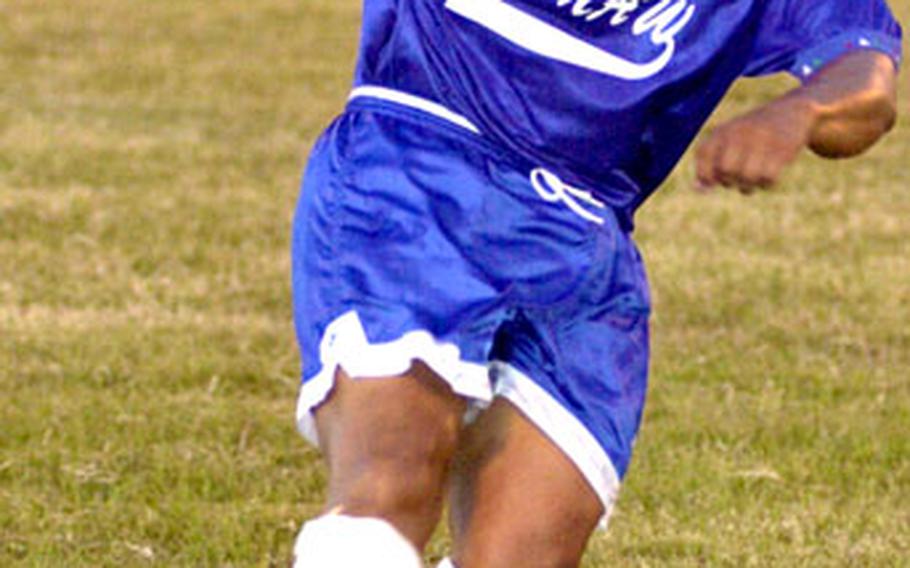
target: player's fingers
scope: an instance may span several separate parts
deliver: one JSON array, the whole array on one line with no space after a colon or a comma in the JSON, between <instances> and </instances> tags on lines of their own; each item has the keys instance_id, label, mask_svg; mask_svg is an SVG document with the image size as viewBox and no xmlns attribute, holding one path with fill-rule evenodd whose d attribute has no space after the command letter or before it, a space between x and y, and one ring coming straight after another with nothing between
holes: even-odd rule
<instances>
[{"instance_id":1,"label":"player's fingers","mask_svg":"<svg viewBox=\"0 0 910 568\"><path fill-rule=\"evenodd\" d=\"M717 156L721 147L719 137L716 133L712 133L705 141L700 144L696 151L695 159L696 161L696 188L701 191L706 191L716 186L718 182L716 166Z\"/></svg>"},{"instance_id":2,"label":"player's fingers","mask_svg":"<svg viewBox=\"0 0 910 568\"><path fill-rule=\"evenodd\" d=\"M755 184L763 188L771 188L777 184L786 168L794 160L794 153L785 148L775 150L768 152L764 155L762 160L755 165L755 171L749 173L753 178Z\"/></svg>"},{"instance_id":3,"label":"player's fingers","mask_svg":"<svg viewBox=\"0 0 910 568\"><path fill-rule=\"evenodd\" d=\"M770 188L777 179L773 174L775 170L775 160L761 151L753 151L748 154L742 167L740 183L740 191L747 193L751 193L756 190Z\"/></svg>"},{"instance_id":4,"label":"player's fingers","mask_svg":"<svg viewBox=\"0 0 910 568\"><path fill-rule=\"evenodd\" d=\"M736 188L747 185L743 177L743 168L751 150L749 142L740 138L731 137L723 146L719 152L716 161L717 178L722 186L729 188Z\"/></svg>"},{"instance_id":5,"label":"player's fingers","mask_svg":"<svg viewBox=\"0 0 910 568\"><path fill-rule=\"evenodd\" d=\"M777 159L769 162L765 167L765 175L768 181L767 183L767 187L772 187L778 184L789 161Z\"/></svg>"}]
</instances>

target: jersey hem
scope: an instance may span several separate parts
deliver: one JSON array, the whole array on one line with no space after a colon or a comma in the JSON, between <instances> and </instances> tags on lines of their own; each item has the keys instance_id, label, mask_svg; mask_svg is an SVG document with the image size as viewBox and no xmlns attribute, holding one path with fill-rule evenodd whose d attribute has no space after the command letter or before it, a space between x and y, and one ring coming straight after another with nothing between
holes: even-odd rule
<instances>
[{"instance_id":1,"label":"jersey hem","mask_svg":"<svg viewBox=\"0 0 910 568\"><path fill-rule=\"evenodd\" d=\"M871 30L853 29L831 37L799 53L788 72L804 82L810 79L814 74L825 66L842 56L854 51L865 50L877 51L891 58L895 66L899 71L902 61L900 40L886 34Z\"/></svg>"}]
</instances>

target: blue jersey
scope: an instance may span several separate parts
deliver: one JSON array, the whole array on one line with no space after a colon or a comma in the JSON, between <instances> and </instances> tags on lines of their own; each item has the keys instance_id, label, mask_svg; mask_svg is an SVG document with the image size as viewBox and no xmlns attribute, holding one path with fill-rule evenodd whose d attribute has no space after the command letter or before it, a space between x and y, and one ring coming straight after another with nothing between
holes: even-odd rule
<instances>
[{"instance_id":1,"label":"blue jersey","mask_svg":"<svg viewBox=\"0 0 910 568\"><path fill-rule=\"evenodd\" d=\"M847 50L868 48L880 50L899 62L901 29L882 0L364 0L363 32L354 85L384 87L432 101L471 121L484 137L530 162L545 165L567 182L590 191L628 218L666 177L733 81L737 78L786 71L803 79Z\"/></svg>"}]
</instances>

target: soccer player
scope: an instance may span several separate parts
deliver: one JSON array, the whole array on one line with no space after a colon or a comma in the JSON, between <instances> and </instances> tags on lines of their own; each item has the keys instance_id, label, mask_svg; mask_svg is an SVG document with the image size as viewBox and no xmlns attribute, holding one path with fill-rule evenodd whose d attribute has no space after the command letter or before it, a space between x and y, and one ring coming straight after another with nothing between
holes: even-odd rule
<instances>
[{"instance_id":1,"label":"soccer player","mask_svg":"<svg viewBox=\"0 0 910 568\"><path fill-rule=\"evenodd\" d=\"M323 450L330 474L325 514L304 524L295 546L297 567L415 567L448 499L454 551L441 565L463 568L539 568L576 566L593 531L608 518L628 466L642 413L647 383L649 294L641 259L631 237L635 211L663 181L735 79L787 71L801 80L801 86L713 130L696 154L698 184L752 190L770 187L805 147L827 158L859 155L890 129L895 119L895 77L900 55L900 29L883 0L364 0L362 41L349 103L314 146L305 177L293 232L294 314L304 367L297 417L300 430Z\"/></svg>"}]
</instances>

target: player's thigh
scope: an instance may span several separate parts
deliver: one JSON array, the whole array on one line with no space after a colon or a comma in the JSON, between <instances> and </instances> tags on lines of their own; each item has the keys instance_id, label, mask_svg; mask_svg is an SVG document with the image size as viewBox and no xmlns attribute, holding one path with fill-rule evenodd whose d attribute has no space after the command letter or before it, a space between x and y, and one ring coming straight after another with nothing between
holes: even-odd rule
<instances>
[{"instance_id":1,"label":"player's thigh","mask_svg":"<svg viewBox=\"0 0 910 568\"><path fill-rule=\"evenodd\" d=\"M417 362L410 370L400 376L377 378L354 379L338 368L331 396L314 412L321 445L329 467L327 510L339 510L351 515L380 516L389 520L418 545L428 538L440 514L449 467L460 434L465 402L439 377L424 364Z\"/></svg>"},{"instance_id":2,"label":"player's thigh","mask_svg":"<svg viewBox=\"0 0 910 568\"><path fill-rule=\"evenodd\" d=\"M459 568L493 568L521 566L525 568L548 568L577 566L588 541L604 512L600 499L577 468L564 453L514 406L504 398L498 398L465 432L455 459L450 487L450 521L455 545L454 558Z\"/></svg>"}]
</instances>

